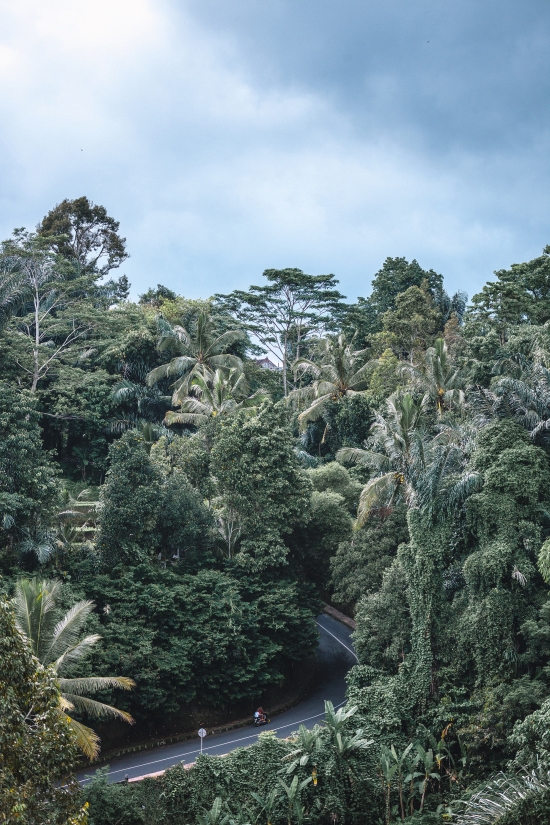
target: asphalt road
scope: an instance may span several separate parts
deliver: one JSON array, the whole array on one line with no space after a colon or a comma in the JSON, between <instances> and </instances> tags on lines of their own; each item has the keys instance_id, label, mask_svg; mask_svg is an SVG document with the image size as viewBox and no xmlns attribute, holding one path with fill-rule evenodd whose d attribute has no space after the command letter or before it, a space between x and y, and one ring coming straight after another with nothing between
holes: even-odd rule
<instances>
[{"instance_id":1,"label":"asphalt road","mask_svg":"<svg viewBox=\"0 0 550 825\"><path fill-rule=\"evenodd\" d=\"M316 617L320 635L317 657L318 685L307 698L291 709L273 718L269 724L261 727L252 725L224 733L207 736L203 742L203 753L211 755L223 755L236 748L253 744L261 731L272 730L281 738L287 737L303 723L309 729L324 718L324 700L331 700L335 708L345 702L345 674L357 660L351 641L351 629L325 614ZM197 739L164 746L112 760L109 772L110 781L117 782L162 771L181 762L192 763L200 752L200 741L197 735ZM77 777L83 785L93 778L88 769L80 772Z\"/></svg>"}]
</instances>

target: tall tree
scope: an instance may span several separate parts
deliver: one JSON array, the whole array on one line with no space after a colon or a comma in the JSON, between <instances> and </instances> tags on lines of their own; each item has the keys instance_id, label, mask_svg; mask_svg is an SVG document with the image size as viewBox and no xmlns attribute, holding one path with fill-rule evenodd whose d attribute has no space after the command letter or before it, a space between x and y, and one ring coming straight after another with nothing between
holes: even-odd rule
<instances>
[{"instance_id":1,"label":"tall tree","mask_svg":"<svg viewBox=\"0 0 550 825\"><path fill-rule=\"evenodd\" d=\"M244 374L234 369L228 371L218 369L213 373L209 370L205 370L204 374L196 374L190 383L188 397L182 400L179 411L167 411L164 422L169 425L178 424L199 426L212 417L231 414L239 410L247 409L250 414L254 414L255 409L260 406L262 402L269 398L268 393L261 389L250 395L248 383Z\"/></svg>"},{"instance_id":2,"label":"tall tree","mask_svg":"<svg viewBox=\"0 0 550 825\"><path fill-rule=\"evenodd\" d=\"M38 226L38 233L50 243L53 250L64 257L77 263L80 271L101 278L105 277L111 270L118 267L129 257L126 251L126 239L119 235L119 222L108 215L105 207L93 203L86 196L71 200L66 199L49 211Z\"/></svg>"},{"instance_id":3,"label":"tall tree","mask_svg":"<svg viewBox=\"0 0 550 825\"><path fill-rule=\"evenodd\" d=\"M58 259L40 236L20 230L15 230L13 238L2 243L2 257L11 261L18 271L21 285L27 298L25 309L14 322L20 335L22 346L17 351L16 357L21 370L29 376L32 392L36 391L39 383L53 368L92 328L74 309L80 297L80 288L87 280L85 276L68 281ZM14 345L20 342L16 339Z\"/></svg>"},{"instance_id":4,"label":"tall tree","mask_svg":"<svg viewBox=\"0 0 550 825\"><path fill-rule=\"evenodd\" d=\"M550 246L545 246L542 255L528 262L513 264L509 270L499 270L494 272L497 280L486 284L480 293L473 296L471 309L467 314L470 325L481 332L492 328L497 330L502 344L506 342L509 327L518 324L545 324L550 318Z\"/></svg>"},{"instance_id":5,"label":"tall tree","mask_svg":"<svg viewBox=\"0 0 550 825\"><path fill-rule=\"evenodd\" d=\"M217 481L218 491L223 507L238 517L243 535L237 561L251 568L260 570L285 563L288 551L283 538L292 531L293 527L308 517L311 487L305 472L299 467L297 458L293 450L291 434L286 420L285 411L266 403L257 416L251 418L240 412L221 420L211 455L211 472Z\"/></svg>"},{"instance_id":6,"label":"tall tree","mask_svg":"<svg viewBox=\"0 0 550 825\"><path fill-rule=\"evenodd\" d=\"M157 552L159 540L157 528L161 491L161 479L159 471L152 463L147 452L144 435L135 429L127 432L110 447L111 466L107 474L106 483L102 489L102 499L104 505L100 513L97 545L106 566L143 562Z\"/></svg>"},{"instance_id":7,"label":"tall tree","mask_svg":"<svg viewBox=\"0 0 550 825\"><path fill-rule=\"evenodd\" d=\"M410 370L414 381L422 390L427 391L435 406L438 416L440 416L446 411L462 406L465 398L463 390L463 384L458 370L454 368L451 362L446 342L443 338L437 338L433 347L428 348L425 354L425 364L421 367L414 367Z\"/></svg>"},{"instance_id":8,"label":"tall tree","mask_svg":"<svg viewBox=\"0 0 550 825\"><path fill-rule=\"evenodd\" d=\"M388 257L378 272L373 277L371 295L367 298L359 298L357 303L346 308L342 318L345 330L353 329L357 330L361 343L370 334L378 332L382 329L382 318L383 314L396 308L396 297L413 286L420 287L425 281L432 299L444 294L442 276L432 269L424 270L415 259L410 263L403 257L392 258Z\"/></svg>"},{"instance_id":9,"label":"tall tree","mask_svg":"<svg viewBox=\"0 0 550 825\"><path fill-rule=\"evenodd\" d=\"M432 343L435 335L441 328L442 320L441 314L435 304L425 281L421 287L411 286L404 292L399 294L395 300L395 308L386 312L382 317L384 332L390 334L392 341L398 349L401 357L408 358L412 365L417 349L424 349Z\"/></svg>"},{"instance_id":10,"label":"tall tree","mask_svg":"<svg viewBox=\"0 0 550 825\"><path fill-rule=\"evenodd\" d=\"M212 372L220 368L242 371L242 362L240 358L228 352L231 346L246 337L244 331L240 329L229 330L217 336L211 318L208 312L201 310L198 315L194 334L181 325L169 325L161 320L161 336L159 344L159 351L174 353L170 361L150 371L147 376L147 385L152 386L164 378L175 378L172 400L174 405L179 405L188 396L191 383L196 376L205 374L207 370Z\"/></svg>"},{"instance_id":11,"label":"tall tree","mask_svg":"<svg viewBox=\"0 0 550 825\"><path fill-rule=\"evenodd\" d=\"M354 349L354 341L348 342L342 333L337 339L327 338L320 343L320 356L318 360L302 358L294 362L293 367L296 374L312 376L313 383L292 391L290 398L295 403L305 402L306 408L300 412L299 419L301 425L304 429L309 423L322 417L329 402L338 400L347 396L351 397L368 389L368 373L371 366L367 361L367 352Z\"/></svg>"},{"instance_id":12,"label":"tall tree","mask_svg":"<svg viewBox=\"0 0 550 825\"><path fill-rule=\"evenodd\" d=\"M297 268L287 268L282 270L268 269L263 272L270 284L262 286L251 286L247 292L237 290L228 295L216 295L217 304L220 308L233 314L239 321L259 342L261 346L275 357L282 365L284 395L288 395L288 366L291 361L301 357L304 341L313 331L319 332L330 322L332 313L337 310L343 297L336 288L337 281L334 275L309 276Z\"/></svg>"},{"instance_id":13,"label":"tall tree","mask_svg":"<svg viewBox=\"0 0 550 825\"><path fill-rule=\"evenodd\" d=\"M0 332L4 329L13 313L21 304L27 295L28 292L24 277L19 268L17 259L5 254L0 259Z\"/></svg>"}]
</instances>

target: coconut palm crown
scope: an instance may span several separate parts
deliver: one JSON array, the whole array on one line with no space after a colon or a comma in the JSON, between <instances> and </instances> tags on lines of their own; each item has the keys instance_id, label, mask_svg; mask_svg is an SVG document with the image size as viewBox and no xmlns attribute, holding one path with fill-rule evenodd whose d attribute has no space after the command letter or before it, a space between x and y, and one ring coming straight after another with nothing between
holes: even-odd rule
<instances>
[{"instance_id":1,"label":"coconut palm crown","mask_svg":"<svg viewBox=\"0 0 550 825\"><path fill-rule=\"evenodd\" d=\"M437 414L441 417L445 412L462 407L465 401L465 397L459 370L455 369L450 361L447 345L443 338L438 338L433 347L428 348L425 354L425 362L422 368L406 366L405 370L412 373L413 383L428 393L429 397L435 405Z\"/></svg>"},{"instance_id":2,"label":"coconut palm crown","mask_svg":"<svg viewBox=\"0 0 550 825\"><path fill-rule=\"evenodd\" d=\"M218 369L214 372L204 368L202 374L197 372L189 382L189 395L181 401L179 412L169 411L164 418L167 425L179 424L199 426L212 417L227 415L242 410L247 410L254 415L254 409L271 396L265 390L259 389L253 395L249 395L249 387L245 374L235 369L228 370Z\"/></svg>"},{"instance_id":3,"label":"coconut palm crown","mask_svg":"<svg viewBox=\"0 0 550 825\"><path fill-rule=\"evenodd\" d=\"M52 666L57 674L61 693L60 700L60 712L66 716L82 751L92 760L99 753L99 737L93 730L67 715L71 711L84 712L97 719L118 718L133 724L133 719L129 713L89 698L88 694L115 687L129 690L136 685L133 680L125 677L69 677L73 667L88 654L101 637L95 633L82 637L82 629L85 621L95 607L94 602L84 600L78 602L60 617L57 605L62 586L59 580L50 581L34 578L17 580L13 602L17 626L22 635L29 640L33 653L44 667Z\"/></svg>"},{"instance_id":4,"label":"coconut palm crown","mask_svg":"<svg viewBox=\"0 0 550 825\"><path fill-rule=\"evenodd\" d=\"M178 354L168 362L152 370L147 376L147 386L152 386L164 378L174 378L172 402L174 406L179 405L188 396L191 383L196 376L204 375L206 368L212 372L218 369L234 369L242 372L242 360L226 351L231 345L246 338L246 333L242 330L236 329L227 331L219 336L215 336L211 319L206 312L202 311L197 316L196 332L192 334L182 326L177 325L171 326L166 324L159 345L159 351L176 350Z\"/></svg>"},{"instance_id":5,"label":"coconut palm crown","mask_svg":"<svg viewBox=\"0 0 550 825\"><path fill-rule=\"evenodd\" d=\"M294 362L293 369L296 376L309 374L314 380L311 385L296 389L289 394L289 402L298 405L306 404L306 408L298 416L301 428L305 429L309 423L321 418L329 401L363 392L368 389L368 374L373 362L367 361L367 350L353 350L353 340L349 343L342 333L336 338L327 338L320 343L321 350L319 363L306 358L301 358Z\"/></svg>"},{"instance_id":6,"label":"coconut palm crown","mask_svg":"<svg viewBox=\"0 0 550 825\"><path fill-rule=\"evenodd\" d=\"M360 528L378 507L391 508L401 502L410 507L418 507L432 517L457 508L467 496L479 489L483 477L478 472L468 469L467 460L475 445L475 428L450 421L440 422L436 436L429 438L423 427L423 418L430 404L430 396L427 392L418 401L409 393L395 393L387 399L385 416L377 413L364 449L356 448L344 448L337 452L337 460L344 464L354 464L371 469L374 473L361 492L356 525Z\"/></svg>"}]
</instances>

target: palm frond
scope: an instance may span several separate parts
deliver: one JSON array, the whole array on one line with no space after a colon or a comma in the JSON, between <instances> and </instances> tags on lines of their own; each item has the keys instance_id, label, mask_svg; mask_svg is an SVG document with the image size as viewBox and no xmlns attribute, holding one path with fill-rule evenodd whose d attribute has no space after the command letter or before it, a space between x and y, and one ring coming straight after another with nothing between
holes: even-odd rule
<instances>
[{"instance_id":1,"label":"palm frond","mask_svg":"<svg viewBox=\"0 0 550 825\"><path fill-rule=\"evenodd\" d=\"M91 650L102 637L97 634L90 634L67 649L55 660L50 660L59 675L63 675L73 664L88 655Z\"/></svg>"},{"instance_id":2,"label":"palm frond","mask_svg":"<svg viewBox=\"0 0 550 825\"><path fill-rule=\"evenodd\" d=\"M368 451L360 448L355 448L348 447L342 448L336 453L336 460L340 463L344 465L370 466L369 462L370 454Z\"/></svg>"},{"instance_id":3,"label":"palm frond","mask_svg":"<svg viewBox=\"0 0 550 825\"><path fill-rule=\"evenodd\" d=\"M227 331L215 339L208 349L205 355L210 361L213 356L218 356L224 353L225 350L237 342L246 340L246 334L243 330L235 329Z\"/></svg>"},{"instance_id":4,"label":"palm frond","mask_svg":"<svg viewBox=\"0 0 550 825\"><path fill-rule=\"evenodd\" d=\"M542 771L533 771L522 775L513 776L502 773L498 774L483 786L481 790L474 794L466 804L465 811L456 818L456 825L495 825L501 821L508 815L518 810L521 804L531 798L546 793L550 788L550 774Z\"/></svg>"},{"instance_id":5,"label":"palm frond","mask_svg":"<svg viewBox=\"0 0 550 825\"><path fill-rule=\"evenodd\" d=\"M178 425L195 426L199 426L208 421L209 416L195 413L183 413L172 411L168 411L163 422L168 426Z\"/></svg>"},{"instance_id":6,"label":"palm frond","mask_svg":"<svg viewBox=\"0 0 550 825\"><path fill-rule=\"evenodd\" d=\"M212 369L234 369L238 371L242 369L242 360L236 356L229 354L220 354L216 355L208 356L208 366Z\"/></svg>"},{"instance_id":7,"label":"palm frond","mask_svg":"<svg viewBox=\"0 0 550 825\"><path fill-rule=\"evenodd\" d=\"M325 395L315 399L311 405L305 410L299 414L298 419L302 430L306 428L309 423L317 420L322 417L326 406L331 397L330 395Z\"/></svg>"},{"instance_id":8,"label":"palm frond","mask_svg":"<svg viewBox=\"0 0 550 825\"><path fill-rule=\"evenodd\" d=\"M147 385L150 387L163 378L178 377L187 372L196 364L196 358L189 356L179 356L174 358L169 362L154 369L147 374Z\"/></svg>"},{"instance_id":9,"label":"palm frond","mask_svg":"<svg viewBox=\"0 0 550 825\"><path fill-rule=\"evenodd\" d=\"M47 665L57 660L61 655L66 653L70 649L74 649L78 642L78 637L87 618L93 610L95 606L94 602L89 600L83 600L78 602L69 609L54 627L50 646L45 655L45 659L43 663Z\"/></svg>"},{"instance_id":10,"label":"palm frond","mask_svg":"<svg viewBox=\"0 0 550 825\"><path fill-rule=\"evenodd\" d=\"M63 678L59 678L60 687L63 693L69 693L81 696L86 694L108 689L113 688L120 688L124 690L132 690L136 684L133 679L125 677L106 676L96 677Z\"/></svg>"},{"instance_id":11,"label":"palm frond","mask_svg":"<svg viewBox=\"0 0 550 825\"><path fill-rule=\"evenodd\" d=\"M130 724L134 724L133 717L128 713L96 700L93 700L78 694L64 693L64 698L71 703L78 712L83 712L94 718L99 719L118 718L124 720Z\"/></svg>"},{"instance_id":12,"label":"palm frond","mask_svg":"<svg viewBox=\"0 0 550 825\"><path fill-rule=\"evenodd\" d=\"M400 486L405 490L405 479L398 474L391 472L370 480L366 485L361 492L357 514L357 527L363 526L373 511L382 506L386 506L394 502Z\"/></svg>"},{"instance_id":13,"label":"palm frond","mask_svg":"<svg viewBox=\"0 0 550 825\"><path fill-rule=\"evenodd\" d=\"M42 662L45 651L49 648L54 629L56 597L61 587L61 582L57 580L50 581L35 578L31 579L20 579L16 582L13 603L18 629L30 640L34 655Z\"/></svg>"},{"instance_id":14,"label":"palm frond","mask_svg":"<svg viewBox=\"0 0 550 825\"><path fill-rule=\"evenodd\" d=\"M73 719L63 714L64 718L68 723L75 736L77 745L84 754L92 761L98 756L99 752L100 738L92 729Z\"/></svg>"}]
</instances>

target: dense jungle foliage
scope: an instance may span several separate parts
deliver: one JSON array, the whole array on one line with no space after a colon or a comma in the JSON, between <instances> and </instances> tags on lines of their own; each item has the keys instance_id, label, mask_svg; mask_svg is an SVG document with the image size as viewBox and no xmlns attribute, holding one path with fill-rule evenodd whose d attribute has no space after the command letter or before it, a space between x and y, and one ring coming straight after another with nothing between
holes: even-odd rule
<instances>
[{"instance_id":1,"label":"dense jungle foliage","mask_svg":"<svg viewBox=\"0 0 550 825\"><path fill-rule=\"evenodd\" d=\"M0 760L0 798L5 822L42 822L40 807L46 797L61 823L87 816L72 787L56 801L55 781L74 764L75 748L98 754L97 733L113 742L175 727L187 707L249 710L274 686L292 682L293 669L317 648L315 616L323 599L356 617L359 664L349 672L347 707L327 710L325 724L282 742L269 735L225 758L201 757L192 771L174 767L158 780L113 787L101 773L85 792L93 825L148 823L387 823L396 821L536 823L550 820L550 249L534 260L500 271L469 301L463 292L448 296L441 275L401 258L388 258L373 278L370 296L347 304L333 275L310 276L297 269L265 270L263 282L246 290L191 301L159 284L132 302L126 277L110 277L128 255L118 224L105 210L82 198L55 206L32 233L17 229L0 254L0 586L4 594L2 670L14 660L0 702L35 710L1 718L2 749L29 736L29 752L45 748L44 777L33 785L21 754ZM12 799L7 788L19 770L21 793ZM32 719L43 703L41 735ZM45 642L36 628L50 628Z\"/></svg>"}]
</instances>

